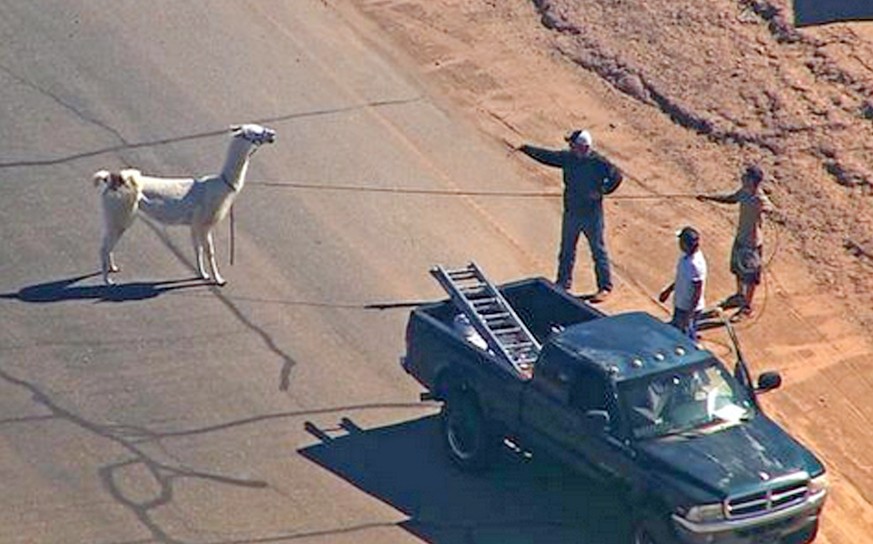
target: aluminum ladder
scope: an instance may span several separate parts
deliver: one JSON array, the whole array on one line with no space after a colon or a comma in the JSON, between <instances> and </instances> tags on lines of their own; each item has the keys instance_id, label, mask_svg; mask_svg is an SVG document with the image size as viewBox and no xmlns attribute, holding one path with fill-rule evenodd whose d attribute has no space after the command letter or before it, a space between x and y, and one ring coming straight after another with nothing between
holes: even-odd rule
<instances>
[{"instance_id":1,"label":"aluminum ladder","mask_svg":"<svg viewBox=\"0 0 873 544\"><path fill-rule=\"evenodd\" d=\"M430 272L446 291L459 310L465 314L473 327L485 341L492 352L513 370L523 377L530 377L541 348L540 344L499 291L495 285L490 282L475 262L471 262L464 268L453 270L447 270L440 266L433 268Z\"/></svg>"}]
</instances>

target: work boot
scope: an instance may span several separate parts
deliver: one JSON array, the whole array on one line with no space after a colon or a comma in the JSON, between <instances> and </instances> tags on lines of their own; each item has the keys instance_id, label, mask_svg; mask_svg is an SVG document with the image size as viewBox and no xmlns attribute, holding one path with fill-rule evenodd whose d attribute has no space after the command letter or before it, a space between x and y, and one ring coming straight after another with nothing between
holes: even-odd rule
<instances>
[{"instance_id":1,"label":"work boot","mask_svg":"<svg viewBox=\"0 0 873 544\"><path fill-rule=\"evenodd\" d=\"M602 289L596 293L589 298L589 302L594 303L599 303L603 302L610 296L611 292L610 290Z\"/></svg>"}]
</instances>

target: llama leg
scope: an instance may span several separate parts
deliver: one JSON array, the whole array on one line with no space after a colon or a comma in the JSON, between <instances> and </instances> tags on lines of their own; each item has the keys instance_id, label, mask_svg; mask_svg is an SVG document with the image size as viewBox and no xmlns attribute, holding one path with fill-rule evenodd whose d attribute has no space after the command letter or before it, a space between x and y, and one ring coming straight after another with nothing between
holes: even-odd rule
<instances>
[{"instance_id":1,"label":"llama leg","mask_svg":"<svg viewBox=\"0 0 873 544\"><path fill-rule=\"evenodd\" d=\"M202 280L209 280L209 275L206 271L203 258L204 244L203 236L201 230L196 225L192 225L191 232L192 241L194 249L198 275Z\"/></svg>"},{"instance_id":2,"label":"llama leg","mask_svg":"<svg viewBox=\"0 0 873 544\"><path fill-rule=\"evenodd\" d=\"M108 271L111 273L116 273L120 271L120 269L117 265L114 258L114 252L110 251L108 255L108 262L109 260Z\"/></svg>"},{"instance_id":3,"label":"llama leg","mask_svg":"<svg viewBox=\"0 0 873 544\"><path fill-rule=\"evenodd\" d=\"M114 257L112 251L123 233L123 231L119 232L108 230L104 235L100 251L101 257L101 265L103 280L106 285L111 285L114 283L109 276L109 272L116 272L118 269L114 261Z\"/></svg>"},{"instance_id":4,"label":"llama leg","mask_svg":"<svg viewBox=\"0 0 873 544\"><path fill-rule=\"evenodd\" d=\"M213 238L211 231L208 231L205 236L206 240L205 248L211 271L216 284L222 286L226 284L226 280L219 273L215 258Z\"/></svg>"}]
</instances>

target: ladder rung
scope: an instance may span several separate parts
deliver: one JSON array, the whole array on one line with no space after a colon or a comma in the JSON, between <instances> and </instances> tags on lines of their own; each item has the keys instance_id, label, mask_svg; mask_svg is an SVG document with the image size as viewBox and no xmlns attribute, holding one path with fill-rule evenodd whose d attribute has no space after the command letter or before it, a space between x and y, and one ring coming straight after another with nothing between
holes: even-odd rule
<instances>
[{"instance_id":1,"label":"ladder rung","mask_svg":"<svg viewBox=\"0 0 873 544\"><path fill-rule=\"evenodd\" d=\"M486 290L487 286L483 283L479 282L480 283L471 283L466 285L462 285L456 284L460 292L465 292L479 290Z\"/></svg>"},{"instance_id":2,"label":"ladder rung","mask_svg":"<svg viewBox=\"0 0 873 544\"><path fill-rule=\"evenodd\" d=\"M515 350L520 351L523 349L529 349L534 345L528 341L524 341L504 346L506 350Z\"/></svg>"},{"instance_id":3,"label":"ladder rung","mask_svg":"<svg viewBox=\"0 0 873 544\"><path fill-rule=\"evenodd\" d=\"M514 323L510 320L505 321L491 322L486 322L486 326L493 332L496 334L515 334Z\"/></svg>"},{"instance_id":4,"label":"ladder rung","mask_svg":"<svg viewBox=\"0 0 873 544\"><path fill-rule=\"evenodd\" d=\"M527 348L522 350L518 350L513 352L515 359L520 360L525 360L536 361L537 354L532 350L532 345Z\"/></svg>"},{"instance_id":5,"label":"ladder rung","mask_svg":"<svg viewBox=\"0 0 873 544\"><path fill-rule=\"evenodd\" d=\"M494 298L489 291L485 285L479 284L479 285L467 287L459 287L458 291L469 298L470 296L485 295L490 298Z\"/></svg>"},{"instance_id":6,"label":"ladder rung","mask_svg":"<svg viewBox=\"0 0 873 544\"><path fill-rule=\"evenodd\" d=\"M512 321L506 320L507 321L487 322L485 324L490 330L496 334L515 333L516 331L514 325Z\"/></svg>"},{"instance_id":7,"label":"ladder rung","mask_svg":"<svg viewBox=\"0 0 873 544\"><path fill-rule=\"evenodd\" d=\"M485 313L484 312L479 314L484 320L489 321L497 320L506 318L511 317L509 313L505 312Z\"/></svg>"},{"instance_id":8,"label":"ladder rung","mask_svg":"<svg viewBox=\"0 0 873 544\"><path fill-rule=\"evenodd\" d=\"M514 360L529 360L531 356L530 347L529 349L514 351L508 351L508 352Z\"/></svg>"},{"instance_id":9,"label":"ladder rung","mask_svg":"<svg viewBox=\"0 0 873 544\"><path fill-rule=\"evenodd\" d=\"M447 271L447 275L454 280L459 280L476 279L481 281L481 279L476 272L468 269L463 269L459 270Z\"/></svg>"}]
</instances>

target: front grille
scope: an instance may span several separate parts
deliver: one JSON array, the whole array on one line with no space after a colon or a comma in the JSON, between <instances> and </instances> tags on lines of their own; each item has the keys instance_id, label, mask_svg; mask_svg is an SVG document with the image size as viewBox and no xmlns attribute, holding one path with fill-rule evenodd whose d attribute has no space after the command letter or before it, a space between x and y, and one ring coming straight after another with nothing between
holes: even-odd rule
<instances>
[{"instance_id":1,"label":"front grille","mask_svg":"<svg viewBox=\"0 0 873 544\"><path fill-rule=\"evenodd\" d=\"M737 519L755 516L782 509L802 502L808 495L808 480L795 480L775 485L768 489L753 493L731 497L726 502L726 514L729 519Z\"/></svg>"}]
</instances>

